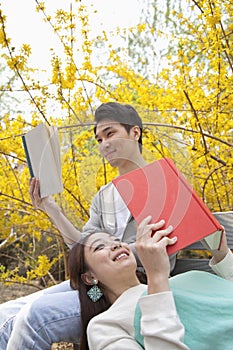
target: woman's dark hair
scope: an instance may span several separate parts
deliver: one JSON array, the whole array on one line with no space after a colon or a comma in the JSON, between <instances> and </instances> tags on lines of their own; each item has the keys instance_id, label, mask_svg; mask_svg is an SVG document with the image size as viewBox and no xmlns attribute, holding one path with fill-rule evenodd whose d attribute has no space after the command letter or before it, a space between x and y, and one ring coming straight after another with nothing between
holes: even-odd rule
<instances>
[{"instance_id":1,"label":"woman's dark hair","mask_svg":"<svg viewBox=\"0 0 233 350\"><path fill-rule=\"evenodd\" d=\"M100 121L101 121L105 119L109 119L113 121L118 122L126 129L127 133L129 133L130 129L134 126L138 126L140 129L140 136L138 141L140 152L142 152L142 121L136 110L130 105L126 104L122 104L115 102L107 102L109 103L104 103L102 104L96 109L95 114L95 121L97 126ZM94 127L94 132L96 135L96 127Z\"/></svg>"},{"instance_id":2,"label":"woman's dark hair","mask_svg":"<svg viewBox=\"0 0 233 350\"><path fill-rule=\"evenodd\" d=\"M71 288L79 291L79 297L81 309L82 332L81 339L80 350L87 350L89 349L87 340L87 336L86 332L89 321L95 316L104 311L108 309L110 305L111 305L109 301L104 295L96 302L91 301L87 294L88 290L93 286L91 285L87 285L83 282L82 278L82 274L88 271L88 267L85 262L85 249L86 243L88 239L91 234L87 234L79 240L71 250L70 250L68 258L68 268Z\"/></svg>"}]
</instances>

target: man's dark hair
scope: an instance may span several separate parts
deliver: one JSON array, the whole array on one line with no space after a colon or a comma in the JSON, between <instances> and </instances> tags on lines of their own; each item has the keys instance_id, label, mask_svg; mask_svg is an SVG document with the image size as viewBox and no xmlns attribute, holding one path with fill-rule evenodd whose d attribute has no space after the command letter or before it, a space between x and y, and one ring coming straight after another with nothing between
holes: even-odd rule
<instances>
[{"instance_id":1,"label":"man's dark hair","mask_svg":"<svg viewBox=\"0 0 233 350\"><path fill-rule=\"evenodd\" d=\"M110 120L118 122L126 129L126 130L128 134L130 130L133 126L137 126L140 128L140 132L141 132L139 140L138 140L140 152L142 151L142 121L140 117L137 112L131 105L125 104L124 105L116 102L107 102L109 103L104 103L99 106L96 110L94 120L95 118L96 125L101 121L105 119L110 119ZM95 125L94 132L96 135L96 127Z\"/></svg>"}]
</instances>

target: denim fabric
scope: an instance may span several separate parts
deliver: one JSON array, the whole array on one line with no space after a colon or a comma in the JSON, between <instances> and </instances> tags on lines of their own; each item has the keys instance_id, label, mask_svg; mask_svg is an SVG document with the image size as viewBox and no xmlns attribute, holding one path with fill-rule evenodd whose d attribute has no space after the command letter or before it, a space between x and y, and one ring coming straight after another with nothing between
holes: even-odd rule
<instances>
[{"instance_id":1,"label":"denim fabric","mask_svg":"<svg viewBox=\"0 0 233 350\"><path fill-rule=\"evenodd\" d=\"M80 309L78 295L77 291L73 291L70 287L69 280L60 284L32 294L0 305L0 350L20 350L24 349L31 350L50 350L53 342L65 341L70 342L77 342L80 335L81 322L80 321Z\"/></svg>"}]
</instances>

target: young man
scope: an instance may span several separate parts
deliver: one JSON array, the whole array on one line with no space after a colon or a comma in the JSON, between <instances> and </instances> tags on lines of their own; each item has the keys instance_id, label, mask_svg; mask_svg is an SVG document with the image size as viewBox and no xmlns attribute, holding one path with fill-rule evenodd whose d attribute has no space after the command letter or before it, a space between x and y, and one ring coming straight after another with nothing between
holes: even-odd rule
<instances>
[{"instance_id":1,"label":"young man","mask_svg":"<svg viewBox=\"0 0 233 350\"><path fill-rule=\"evenodd\" d=\"M80 334L80 310L77 292L70 289L69 280L58 285L16 300L11 301L0 305L0 350L32 349L37 350L50 349L52 343L62 341L77 342ZM35 207L46 211L61 233L66 243L70 248L86 232L108 231L124 241L130 244L134 251L134 245L136 237L136 224L127 208L111 182L101 188L94 198L90 210L90 218L84 227L82 233L75 228L62 213L59 208L51 197L46 198L42 200L39 196L39 180L32 179L30 189L30 194ZM142 122L136 110L132 106L111 102L99 106L95 113L95 136L98 143L100 152L112 166L117 167L121 175L147 164L141 155L142 139ZM171 259L171 271L175 263L175 255ZM139 259L137 264L141 266Z\"/></svg>"}]
</instances>

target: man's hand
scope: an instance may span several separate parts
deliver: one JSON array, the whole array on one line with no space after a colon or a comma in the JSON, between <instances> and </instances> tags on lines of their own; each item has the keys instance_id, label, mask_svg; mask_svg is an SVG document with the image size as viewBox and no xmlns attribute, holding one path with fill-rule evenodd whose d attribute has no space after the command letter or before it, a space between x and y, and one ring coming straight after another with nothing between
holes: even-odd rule
<instances>
[{"instance_id":1,"label":"man's hand","mask_svg":"<svg viewBox=\"0 0 233 350\"><path fill-rule=\"evenodd\" d=\"M53 215L60 211L59 207L57 205L54 200L51 196L49 196L42 198L40 196L40 183L38 179L34 178L30 179L30 187L29 192L32 202L33 206L37 209L41 209L42 210L50 215Z\"/></svg>"}]
</instances>

